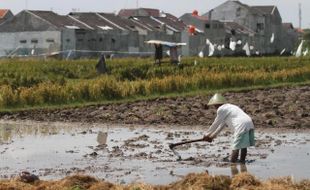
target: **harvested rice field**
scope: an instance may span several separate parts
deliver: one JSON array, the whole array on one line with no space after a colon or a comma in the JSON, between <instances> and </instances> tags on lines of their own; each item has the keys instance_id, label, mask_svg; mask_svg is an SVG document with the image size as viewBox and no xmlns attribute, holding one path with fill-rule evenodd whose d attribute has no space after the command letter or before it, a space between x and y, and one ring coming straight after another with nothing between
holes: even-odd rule
<instances>
[{"instance_id":1,"label":"harvested rice field","mask_svg":"<svg viewBox=\"0 0 310 190\"><path fill-rule=\"evenodd\" d=\"M95 189L108 184L99 181L103 180L124 186L111 186L124 189L127 184L140 183L154 185L144 187L151 189L161 185L172 184L163 188L174 189L184 183L194 183L193 189L197 184L197 189L201 188L208 183L222 183L224 189L230 187L239 187L241 183L252 183L253 176L257 177L255 184L264 185L261 181L265 181L273 177L290 176L284 179L292 185L310 177L309 161L310 157L310 131L306 129L260 129L256 130L256 147L248 150L247 164L243 165L232 165L225 161L230 152L231 131L223 131L213 143L202 142L185 145L174 149L181 155L182 159L178 161L176 156L168 147L169 143L177 142L187 139L193 139L201 137L207 128L203 126L172 126L160 125L148 126L122 125L89 124L52 122L14 121L1 121L0 131L1 137L0 148L0 157L1 161L0 172L0 179L16 179L22 171L27 171L36 175L42 180L61 180L61 183L52 182L57 190L59 184L67 184L66 180L71 180L66 176L77 175L87 175L97 177L96 181L93 177L91 184L84 184L86 188ZM98 139L98 134L103 132L108 134L106 146L100 145ZM233 181L237 178L246 176L251 176L238 182ZM6 181L0 184L4 186L10 182ZM38 182L39 187L40 185L48 182ZM267 181L265 185L275 182ZM202 173L189 175L191 173ZM236 175L240 177L231 178ZM240 175L240 173L250 173Z\"/></svg>"}]
</instances>

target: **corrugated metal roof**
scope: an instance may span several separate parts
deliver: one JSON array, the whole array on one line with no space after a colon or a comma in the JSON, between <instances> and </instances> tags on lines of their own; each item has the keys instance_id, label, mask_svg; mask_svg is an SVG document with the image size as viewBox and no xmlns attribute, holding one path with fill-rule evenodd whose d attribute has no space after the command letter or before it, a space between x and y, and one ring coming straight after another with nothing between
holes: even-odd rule
<instances>
[{"instance_id":1,"label":"corrugated metal roof","mask_svg":"<svg viewBox=\"0 0 310 190\"><path fill-rule=\"evenodd\" d=\"M119 28L118 28L110 22L109 22L102 18L97 13L89 12L73 12L68 15L71 16L80 21L95 29L104 29L104 28L108 30L108 28L112 28L114 30L119 30Z\"/></svg>"},{"instance_id":2,"label":"corrugated metal roof","mask_svg":"<svg viewBox=\"0 0 310 190\"><path fill-rule=\"evenodd\" d=\"M161 26L161 24L150 17L146 16L137 16L133 17L134 20L141 23L152 30L153 31L161 31L162 24Z\"/></svg>"},{"instance_id":3,"label":"corrugated metal roof","mask_svg":"<svg viewBox=\"0 0 310 190\"><path fill-rule=\"evenodd\" d=\"M160 11L158 9L146 8L140 8L136 9L121 9L118 14L119 16L123 17L140 16L151 16L156 17L160 16Z\"/></svg>"},{"instance_id":4,"label":"corrugated metal roof","mask_svg":"<svg viewBox=\"0 0 310 190\"><path fill-rule=\"evenodd\" d=\"M144 29L142 30L147 30L147 28L140 25L133 21L132 20L123 18L119 16L113 14L103 13L98 13L98 14L112 22L119 26L120 26L125 29L131 31L137 31L137 28Z\"/></svg>"},{"instance_id":5,"label":"corrugated metal roof","mask_svg":"<svg viewBox=\"0 0 310 190\"><path fill-rule=\"evenodd\" d=\"M174 21L179 21L179 19L175 16L169 13L165 13L166 17L166 18L170 19Z\"/></svg>"},{"instance_id":6,"label":"corrugated metal roof","mask_svg":"<svg viewBox=\"0 0 310 190\"><path fill-rule=\"evenodd\" d=\"M185 29L186 28L186 24L182 21L179 20L175 21L170 19L166 17L153 17L156 19L166 24L167 25L172 27L178 30L179 31L181 31Z\"/></svg>"},{"instance_id":7,"label":"corrugated metal roof","mask_svg":"<svg viewBox=\"0 0 310 190\"><path fill-rule=\"evenodd\" d=\"M272 14L272 13L276 7L277 6L269 5L267 6L251 6L252 9L255 9L265 14Z\"/></svg>"},{"instance_id":8,"label":"corrugated metal roof","mask_svg":"<svg viewBox=\"0 0 310 190\"><path fill-rule=\"evenodd\" d=\"M82 24L74 20L67 16L59 15L51 11L46 11L30 10L26 10L29 12L57 27L60 28L69 28L66 26L74 26L79 29L89 29L89 28Z\"/></svg>"},{"instance_id":9,"label":"corrugated metal roof","mask_svg":"<svg viewBox=\"0 0 310 190\"><path fill-rule=\"evenodd\" d=\"M228 29L230 32L233 28L235 31L236 32L240 34L255 34L256 32L252 30L251 29L241 25L235 22L223 22L226 29Z\"/></svg>"}]
</instances>

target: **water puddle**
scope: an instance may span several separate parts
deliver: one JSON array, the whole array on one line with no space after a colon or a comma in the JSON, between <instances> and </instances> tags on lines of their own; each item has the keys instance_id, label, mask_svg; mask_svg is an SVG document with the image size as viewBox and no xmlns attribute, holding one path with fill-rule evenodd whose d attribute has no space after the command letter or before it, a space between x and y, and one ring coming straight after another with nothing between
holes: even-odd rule
<instances>
[{"instance_id":1,"label":"water puddle","mask_svg":"<svg viewBox=\"0 0 310 190\"><path fill-rule=\"evenodd\" d=\"M310 155L310 141L309 130L300 132L285 130L278 131L256 130L257 147L248 149L248 163L244 166L240 165L232 166L223 161L230 153L231 132L225 131L212 143L200 142L179 147L175 150L182 156L182 161L177 161L177 158L169 148L169 143L202 137L206 128L198 126L185 127L173 126L114 126L86 124L66 123L5 122L1 120L0 125L0 178L9 178L16 175L22 171L26 170L40 176L41 179L58 179L71 174L80 173L87 174L113 182L121 183L140 182L155 184L168 184L191 172L208 172L212 174L234 175L239 172L247 171L262 179L280 176L292 176L296 179L310 178L310 167L309 163ZM103 146L98 144L98 134L107 133L107 145Z\"/></svg>"}]
</instances>

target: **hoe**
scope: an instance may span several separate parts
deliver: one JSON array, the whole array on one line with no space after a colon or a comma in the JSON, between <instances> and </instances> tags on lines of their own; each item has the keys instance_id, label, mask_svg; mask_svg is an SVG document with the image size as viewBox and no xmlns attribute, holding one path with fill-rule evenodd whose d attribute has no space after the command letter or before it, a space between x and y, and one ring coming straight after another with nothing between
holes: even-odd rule
<instances>
[{"instance_id":1,"label":"hoe","mask_svg":"<svg viewBox=\"0 0 310 190\"><path fill-rule=\"evenodd\" d=\"M199 142L206 141L202 138L198 139L197 139L186 141L184 141L176 143L169 144L169 147L172 151L178 158L177 157L177 161L180 161L182 159L179 153L174 150L175 147L178 146L182 145L196 142Z\"/></svg>"}]
</instances>

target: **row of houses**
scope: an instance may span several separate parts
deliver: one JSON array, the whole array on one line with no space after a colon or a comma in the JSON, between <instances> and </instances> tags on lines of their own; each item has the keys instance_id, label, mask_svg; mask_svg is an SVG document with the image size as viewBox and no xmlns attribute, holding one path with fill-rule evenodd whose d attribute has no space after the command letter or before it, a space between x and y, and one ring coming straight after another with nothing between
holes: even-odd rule
<instances>
[{"instance_id":1,"label":"row of houses","mask_svg":"<svg viewBox=\"0 0 310 190\"><path fill-rule=\"evenodd\" d=\"M174 42L184 42L188 45L181 48L179 52L186 56L209 55L226 55L245 54L244 45L248 46L252 54L268 54L289 53L294 50L298 39L298 34L291 23L283 23L281 16L276 6L249 6L238 1L228 1L201 15L196 11L192 13L186 13L179 18L155 9L144 8L134 9L123 9L117 14L98 12L72 12L66 15L60 15L54 12L50 11L24 10L14 16L10 10L0 10L0 57L25 56L58 56L72 58L95 56L103 52L108 55L123 56L140 55L138 56L151 55L155 48L148 45L144 41L153 40L160 40ZM236 48L231 48L231 43L235 43Z\"/></svg>"}]
</instances>

